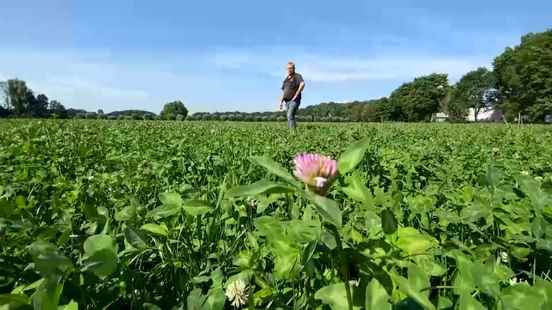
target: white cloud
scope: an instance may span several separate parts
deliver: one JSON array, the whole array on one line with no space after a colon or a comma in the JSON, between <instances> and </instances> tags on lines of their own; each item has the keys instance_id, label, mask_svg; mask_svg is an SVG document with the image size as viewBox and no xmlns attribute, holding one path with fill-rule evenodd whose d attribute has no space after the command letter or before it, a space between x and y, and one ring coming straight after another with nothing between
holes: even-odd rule
<instances>
[{"instance_id":1,"label":"white cloud","mask_svg":"<svg viewBox=\"0 0 552 310\"><path fill-rule=\"evenodd\" d=\"M456 80L469 71L481 66L488 65L489 61L484 57L463 58L457 57L399 56L364 59L329 59L322 63L317 63L313 66L324 69L320 75L315 74L311 79L325 81L334 73L336 77L333 81L351 80L407 80L419 76L434 73L448 73L451 80ZM332 81L331 77L328 81Z\"/></svg>"},{"instance_id":2,"label":"white cloud","mask_svg":"<svg viewBox=\"0 0 552 310\"><path fill-rule=\"evenodd\" d=\"M284 70L287 59L281 55L291 55L297 66L298 71L303 74L305 79L315 82L332 83L339 83L357 81L363 81L408 80L418 76L434 73L448 73L452 81L458 80L463 74L480 66L490 66L491 59L486 56L457 57L433 55L422 55L418 54L408 55L398 54L385 56L367 57L336 56L295 51L286 47L278 47L270 49L246 50L241 51L233 49L226 53L218 50L211 59L213 64L222 69L230 69L247 71L252 70L257 70L275 78L280 78L285 74Z\"/></svg>"}]
</instances>

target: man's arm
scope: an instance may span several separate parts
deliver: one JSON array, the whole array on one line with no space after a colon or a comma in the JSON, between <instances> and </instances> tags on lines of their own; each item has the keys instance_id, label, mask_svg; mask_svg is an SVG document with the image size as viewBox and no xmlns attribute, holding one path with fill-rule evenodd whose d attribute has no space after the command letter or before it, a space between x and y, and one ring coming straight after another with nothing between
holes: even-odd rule
<instances>
[{"instance_id":1,"label":"man's arm","mask_svg":"<svg viewBox=\"0 0 552 310\"><path fill-rule=\"evenodd\" d=\"M299 87L292 100L293 101L295 101L299 95L303 90L305 86L305 85L304 81L301 81Z\"/></svg>"}]
</instances>

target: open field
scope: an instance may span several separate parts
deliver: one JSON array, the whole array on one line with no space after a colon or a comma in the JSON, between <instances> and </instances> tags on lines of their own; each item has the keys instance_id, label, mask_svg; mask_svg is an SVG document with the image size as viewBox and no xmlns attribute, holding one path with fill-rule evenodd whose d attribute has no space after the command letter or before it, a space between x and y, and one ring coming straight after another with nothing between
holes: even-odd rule
<instances>
[{"instance_id":1,"label":"open field","mask_svg":"<svg viewBox=\"0 0 552 310\"><path fill-rule=\"evenodd\" d=\"M406 307L434 309L552 309L552 126L421 124L300 124L298 133L290 133L283 123L170 122L78 120L2 120L0 128L0 307L55 309L62 304L66 309L137 308L155 309L308 308L317 307L383 309ZM293 156L305 152L320 153L339 160L339 176L325 198L307 191L293 176Z\"/></svg>"}]
</instances>

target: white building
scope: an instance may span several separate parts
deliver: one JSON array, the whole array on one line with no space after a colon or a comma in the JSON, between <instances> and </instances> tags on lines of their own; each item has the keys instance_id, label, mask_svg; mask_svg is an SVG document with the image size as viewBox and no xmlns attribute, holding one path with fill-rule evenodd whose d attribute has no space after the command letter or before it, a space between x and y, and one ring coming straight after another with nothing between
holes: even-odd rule
<instances>
[{"instance_id":1,"label":"white building","mask_svg":"<svg viewBox=\"0 0 552 310\"><path fill-rule=\"evenodd\" d=\"M5 106L7 103L7 98L8 100L7 93L7 82L3 81L0 81L0 106Z\"/></svg>"},{"instance_id":2,"label":"white building","mask_svg":"<svg viewBox=\"0 0 552 310\"><path fill-rule=\"evenodd\" d=\"M432 119L433 122L444 122L448 119L448 115L446 113L442 112L438 112L438 113L433 114Z\"/></svg>"},{"instance_id":3,"label":"white building","mask_svg":"<svg viewBox=\"0 0 552 310\"><path fill-rule=\"evenodd\" d=\"M491 108L483 108L485 109L481 109L477 116L477 121L480 122L499 122L503 120L503 113L499 109ZM475 122L475 109L471 108L468 111L468 115L466 120L471 122Z\"/></svg>"}]
</instances>

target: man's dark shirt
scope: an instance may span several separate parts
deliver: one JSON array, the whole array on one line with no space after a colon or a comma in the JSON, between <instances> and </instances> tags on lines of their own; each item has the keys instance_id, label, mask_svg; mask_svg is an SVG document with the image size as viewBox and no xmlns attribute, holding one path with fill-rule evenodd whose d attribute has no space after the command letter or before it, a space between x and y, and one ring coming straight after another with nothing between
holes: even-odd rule
<instances>
[{"instance_id":1,"label":"man's dark shirt","mask_svg":"<svg viewBox=\"0 0 552 310\"><path fill-rule=\"evenodd\" d=\"M288 76L287 76L283 82L282 86L283 94L283 99L286 101L290 101L294 97L296 93L299 88L301 82L303 82L303 79L301 75L297 73L292 74L294 75ZM299 93L297 97L297 101L301 99L301 94Z\"/></svg>"}]
</instances>

